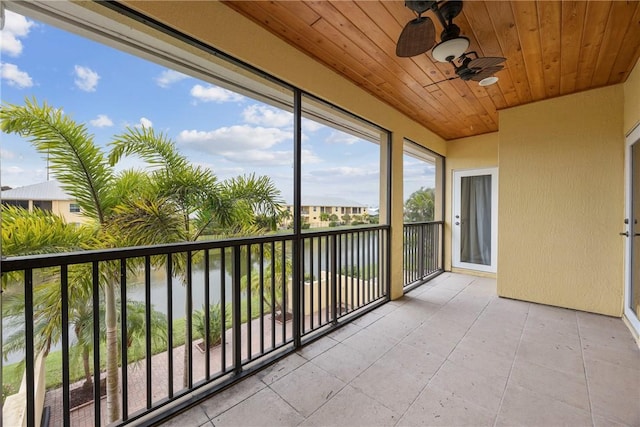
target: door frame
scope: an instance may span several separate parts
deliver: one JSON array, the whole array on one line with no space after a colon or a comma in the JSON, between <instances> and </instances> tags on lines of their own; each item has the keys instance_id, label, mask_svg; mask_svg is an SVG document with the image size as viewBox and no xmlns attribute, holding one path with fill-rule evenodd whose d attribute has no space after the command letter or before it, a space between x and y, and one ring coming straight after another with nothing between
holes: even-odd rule
<instances>
[{"instance_id":1,"label":"door frame","mask_svg":"<svg viewBox=\"0 0 640 427\"><path fill-rule=\"evenodd\" d=\"M458 170L453 170L452 182L451 225L451 247L452 251L451 258L453 268L460 268L477 271L492 273L497 273L498 219L498 167L491 167L485 168ZM460 260L460 229L455 223L460 207L461 177L478 176L479 175L492 175L492 181L491 185L492 203L491 228L491 265L486 265L462 262Z\"/></svg>"},{"instance_id":2,"label":"door frame","mask_svg":"<svg viewBox=\"0 0 640 427\"><path fill-rule=\"evenodd\" d=\"M624 295L624 308L623 312L625 317L638 336L640 334L640 314L634 313L631 308L632 264L632 252L634 236L628 236L625 240L625 272ZM632 146L636 143L640 144L640 123L626 136L625 163L625 216L630 222L632 219L632 190L631 186L632 178ZM625 232L631 233L631 226L627 225ZM639 246L636 250L640 250Z\"/></svg>"}]
</instances>

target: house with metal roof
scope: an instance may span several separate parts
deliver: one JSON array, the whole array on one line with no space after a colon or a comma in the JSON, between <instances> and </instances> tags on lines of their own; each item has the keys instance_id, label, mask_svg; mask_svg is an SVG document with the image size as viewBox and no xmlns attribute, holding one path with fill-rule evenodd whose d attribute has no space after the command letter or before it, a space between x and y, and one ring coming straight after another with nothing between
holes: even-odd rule
<instances>
[{"instance_id":1,"label":"house with metal roof","mask_svg":"<svg viewBox=\"0 0 640 427\"><path fill-rule=\"evenodd\" d=\"M58 181L52 180L45 182L1 191L0 196L1 203L4 205L18 206L31 211L37 208L43 210L52 212L59 215L64 218L67 223L80 224L89 221L82 213L80 207L75 198L65 192L60 185Z\"/></svg>"}]
</instances>

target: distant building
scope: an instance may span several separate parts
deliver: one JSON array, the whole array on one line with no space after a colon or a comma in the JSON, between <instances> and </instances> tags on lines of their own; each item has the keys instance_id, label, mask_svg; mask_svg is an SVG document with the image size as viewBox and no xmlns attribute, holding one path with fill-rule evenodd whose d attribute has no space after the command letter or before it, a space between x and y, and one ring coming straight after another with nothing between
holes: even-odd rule
<instances>
[{"instance_id":1,"label":"distant building","mask_svg":"<svg viewBox=\"0 0 640 427\"><path fill-rule=\"evenodd\" d=\"M7 205L18 206L31 211L36 208L57 214L64 218L67 223L72 224L79 224L88 222L88 218L83 215L79 206L74 198L65 192L57 181L49 181L41 183L0 191L0 199L3 205Z\"/></svg>"},{"instance_id":2,"label":"distant building","mask_svg":"<svg viewBox=\"0 0 640 427\"><path fill-rule=\"evenodd\" d=\"M310 228L323 227L328 227L332 221L341 224L347 224L358 221L367 222L369 215L368 207L363 204L350 200L337 197L303 197L301 207L301 216L303 223L308 223ZM293 215L293 203L285 205L285 209L289 211L292 219Z\"/></svg>"}]
</instances>

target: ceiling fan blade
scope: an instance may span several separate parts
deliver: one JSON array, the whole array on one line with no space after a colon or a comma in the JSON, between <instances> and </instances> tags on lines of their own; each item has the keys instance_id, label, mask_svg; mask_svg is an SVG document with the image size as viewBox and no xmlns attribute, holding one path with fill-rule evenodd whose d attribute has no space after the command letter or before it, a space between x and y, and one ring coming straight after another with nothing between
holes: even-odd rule
<instances>
[{"instance_id":1,"label":"ceiling fan blade","mask_svg":"<svg viewBox=\"0 0 640 427\"><path fill-rule=\"evenodd\" d=\"M506 58L498 57L481 57L472 60L468 63L467 67L473 69L484 69L488 67L496 66L507 60Z\"/></svg>"},{"instance_id":2,"label":"ceiling fan blade","mask_svg":"<svg viewBox=\"0 0 640 427\"><path fill-rule=\"evenodd\" d=\"M452 77L438 81L422 86L425 88L442 83L448 81L453 80L459 78L459 76L454 76L456 77Z\"/></svg>"},{"instance_id":3,"label":"ceiling fan blade","mask_svg":"<svg viewBox=\"0 0 640 427\"><path fill-rule=\"evenodd\" d=\"M501 65L496 65L498 66L488 67L483 69L478 72L471 77L470 80L476 81L480 81L487 77L491 76L495 73L505 68Z\"/></svg>"},{"instance_id":4,"label":"ceiling fan blade","mask_svg":"<svg viewBox=\"0 0 640 427\"><path fill-rule=\"evenodd\" d=\"M435 27L433 21L428 17L419 17L408 22L403 29L398 40L396 48L396 55L400 57L412 57L426 52L435 45Z\"/></svg>"}]
</instances>

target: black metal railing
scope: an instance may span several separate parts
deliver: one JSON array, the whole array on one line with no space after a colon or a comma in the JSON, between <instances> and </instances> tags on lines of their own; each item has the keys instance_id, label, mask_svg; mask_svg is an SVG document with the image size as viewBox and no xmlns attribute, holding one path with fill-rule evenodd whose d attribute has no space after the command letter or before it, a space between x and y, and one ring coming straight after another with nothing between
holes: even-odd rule
<instances>
[{"instance_id":1,"label":"black metal railing","mask_svg":"<svg viewBox=\"0 0 640 427\"><path fill-rule=\"evenodd\" d=\"M443 235L444 221L431 221L433 222L413 223L404 223L404 234L403 243L404 251L403 266L405 290L410 287L423 283L438 274L444 270L443 257Z\"/></svg>"},{"instance_id":2,"label":"black metal railing","mask_svg":"<svg viewBox=\"0 0 640 427\"><path fill-rule=\"evenodd\" d=\"M105 376L105 365L108 337L117 344L118 403L120 416L115 424L126 424L135 420L158 420L239 379L349 320L389 300L389 226L376 226L287 235L233 239L153 246L7 258L2 260L2 272L8 284L5 295L24 293L24 347L26 382L27 426L38 425L35 394L34 361L43 345L36 333L45 319L40 314L42 289L60 293L59 319L50 319L61 338L49 342L46 353L61 352L62 386L47 393L57 393L58 398L45 400L52 425L73 425L78 418L89 419L94 426L108 424L107 407L100 388ZM78 408L73 407L71 397L82 385L85 375L78 375L71 357L81 344L89 348L87 367L94 386L88 402ZM116 310L117 331L108 336L104 314L111 308ZM89 306L89 315L80 326L76 311ZM88 324L91 332L88 340L79 331ZM109 306L108 289L113 289L114 307Z\"/></svg>"}]
</instances>

